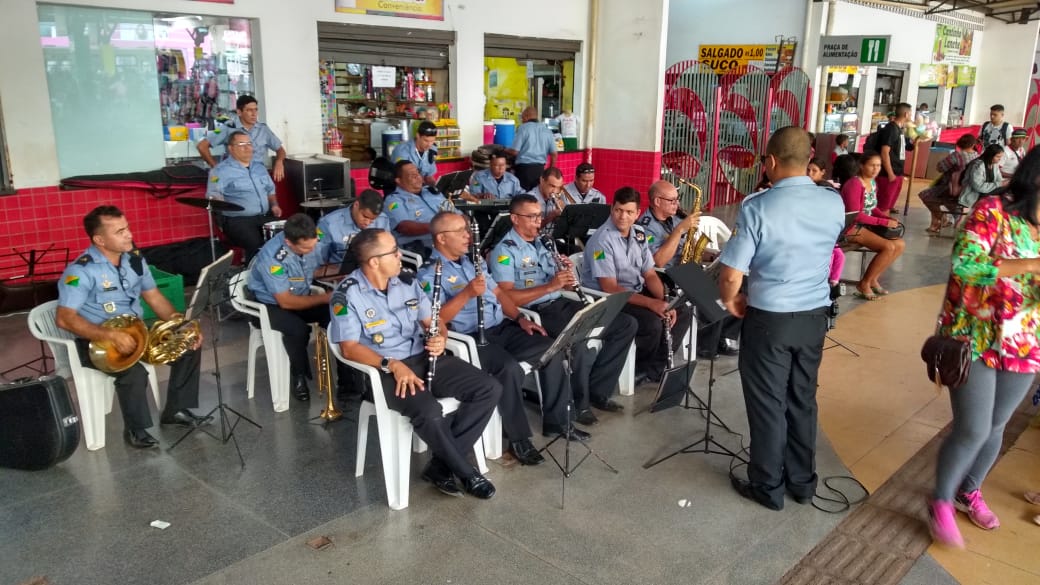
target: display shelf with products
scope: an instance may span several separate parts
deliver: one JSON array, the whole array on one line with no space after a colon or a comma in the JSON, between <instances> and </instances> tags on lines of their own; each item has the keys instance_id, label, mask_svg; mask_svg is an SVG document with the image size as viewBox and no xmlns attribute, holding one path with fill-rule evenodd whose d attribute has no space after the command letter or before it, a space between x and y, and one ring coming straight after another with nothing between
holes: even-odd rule
<instances>
[{"instance_id":1,"label":"display shelf with products","mask_svg":"<svg viewBox=\"0 0 1040 585\"><path fill-rule=\"evenodd\" d=\"M337 117L377 117L397 115L416 118L428 118L427 111L433 108L438 118L443 104L437 100L448 97L447 70L424 68L392 67L380 69L370 65L337 62L324 65L331 70L331 91L334 97ZM386 69L391 69L393 87L379 87L379 75L388 73Z\"/></svg>"},{"instance_id":2,"label":"display shelf with products","mask_svg":"<svg viewBox=\"0 0 1040 585\"><path fill-rule=\"evenodd\" d=\"M438 122L437 135L435 143L438 152L437 161L458 159L462 158L461 137L461 132L455 120L451 119L443 119Z\"/></svg>"}]
</instances>

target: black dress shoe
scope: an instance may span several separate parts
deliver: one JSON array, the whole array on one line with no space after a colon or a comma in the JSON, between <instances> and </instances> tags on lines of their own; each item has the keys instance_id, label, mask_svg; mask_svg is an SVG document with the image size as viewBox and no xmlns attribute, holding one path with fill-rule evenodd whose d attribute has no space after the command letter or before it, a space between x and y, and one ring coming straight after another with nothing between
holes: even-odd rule
<instances>
[{"instance_id":1,"label":"black dress shoe","mask_svg":"<svg viewBox=\"0 0 1040 585\"><path fill-rule=\"evenodd\" d=\"M294 397L298 400L305 402L310 400L309 389L306 377L302 375L292 377L291 391Z\"/></svg>"},{"instance_id":2,"label":"black dress shoe","mask_svg":"<svg viewBox=\"0 0 1040 585\"><path fill-rule=\"evenodd\" d=\"M718 355L731 356L735 356L739 354L739 341L732 339L722 339L719 344L718 351Z\"/></svg>"},{"instance_id":3,"label":"black dress shoe","mask_svg":"<svg viewBox=\"0 0 1040 585\"><path fill-rule=\"evenodd\" d=\"M545 461L544 457L537 450L529 439L523 439L510 444L510 450L514 456L521 465L539 465Z\"/></svg>"},{"instance_id":4,"label":"black dress shoe","mask_svg":"<svg viewBox=\"0 0 1040 585\"><path fill-rule=\"evenodd\" d=\"M798 494L788 488L787 492L796 503L803 505L810 504L813 500L814 494L806 496L804 495Z\"/></svg>"},{"instance_id":5,"label":"black dress shoe","mask_svg":"<svg viewBox=\"0 0 1040 585\"><path fill-rule=\"evenodd\" d=\"M599 410L607 412L620 412L625 409L622 405L611 399L603 401L594 400L590 402L591 406Z\"/></svg>"},{"instance_id":6,"label":"black dress shoe","mask_svg":"<svg viewBox=\"0 0 1040 585\"><path fill-rule=\"evenodd\" d=\"M124 441L130 446L137 449L145 449L157 447L159 442L144 429L135 430L129 429L124 429Z\"/></svg>"},{"instance_id":7,"label":"black dress shoe","mask_svg":"<svg viewBox=\"0 0 1040 585\"><path fill-rule=\"evenodd\" d=\"M548 424L543 424L543 436L550 437L555 437L566 434L563 426ZM592 436L587 432L572 426L570 430L569 440L574 441L588 441Z\"/></svg>"},{"instance_id":8,"label":"black dress shoe","mask_svg":"<svg viewBox=\"0 0 1040 585\"><path fill-rule=\"evenodd\" d=\"M460 498L463 494L456 483L454 478L450 471L437 459L431 459L421 474L422 479L431 483L440 491L447 495Z\"/></svg>"},{"instance_id":9,"label":"black dress shoe","mask_svg":"<svg viewBox=\"0 0 1040 585\"><path fill-rule=\"evenodd\" d=\"M753 501L765 507L775 511L779 511L783 509L783 503L781 502L778 504L770 500L766 495L759 492L751 485L749 481L733 477L731 477L731 484L734 489L740 496Z\"/></svg>"},{"instance_id":10,"label":"black dress shoe","mask_svg":"<svg viewBox=\"0 0 1040 585\"><path fill-rule=\"evenodd\" d=\"M598 424L599 420L591 409L583 409L577 413L574 420L578 423L587 426Z\"/></svg>"},{"instance_id":11,"label":"black dress shoe","mask_svg":"<svg viewBox=\"0 0 1040 585\"><path fill-rule=\"evenodd\" d=\"M496 489L490 481L478 473L476 475L463 479L463 485L466 493L478 498L487 500L493 497L496 493Z\"/></svg>"},{"instance_id":12,"label":"black dress shoe","mask_svg":"<svg viewBox=\"0 0 1040 585\"><path fill-rule=\"evenodd\" d=\"M187 409L183 409L170 416L165 415L161 417L160 422L163 425L177 425L188 428L195 427L208 422L212 420L212 416L198 416Z\"/></svg>"}]
</instances>

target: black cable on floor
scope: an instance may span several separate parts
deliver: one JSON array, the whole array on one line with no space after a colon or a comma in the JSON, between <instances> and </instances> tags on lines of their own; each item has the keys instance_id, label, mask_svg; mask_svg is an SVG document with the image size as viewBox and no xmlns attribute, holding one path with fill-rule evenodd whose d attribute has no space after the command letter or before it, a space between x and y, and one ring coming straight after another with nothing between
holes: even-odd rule
<instances>
[{"instance_id":1,"label":"black cable on floor","mask_svg":"<svg viewBox=\"0 0 1040 585\"><path fill-rule=\"evenodd\" d=\"M833 494L821 495L819 484L812 500L812 506L818 510L832 514L841 514L851 509L851 507L864 501L869 497L870 493L864 485L853 477L845 475L829 476L822 478L822 487ZM730 462L729 473L730 480L741 479L737 477L735 471L741 467L745 467L749 464L737 457L733 457ZM860 490L862 494L854 498L834 485L839 482L849 482L855 485L853 489ZM747 459L751 459L748 447L743 445L743 437L736 433L732 433L741 437L741 449L737 455L745 455ZM818 502L825 503L821 506Z\"/></svg>"}]
</instances>

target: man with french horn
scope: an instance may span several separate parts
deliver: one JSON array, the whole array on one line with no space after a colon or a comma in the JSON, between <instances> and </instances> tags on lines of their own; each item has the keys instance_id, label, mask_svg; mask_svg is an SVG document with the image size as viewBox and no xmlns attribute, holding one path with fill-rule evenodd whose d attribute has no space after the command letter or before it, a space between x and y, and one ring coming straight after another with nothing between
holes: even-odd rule
<instances>
[{"instance_id":1,"label":"man with french horn","mask_svg":"<svg viewBox=\"0 0 1040 585\"><path fill-rule=\"evenodd\" d=\"M575 313L583 308L587 300L579 301L564 298L560 292L566 290L579 290L576 271L568 258L558 254L551 237L539 235L542 221L539 202L531 195L520 195L511 200L510 217L514 228L491 251L491 272L501 291L515 303L538 313L549 335L558 337ZM586 348L575 356L570 383L575 405L576 421L586 426L599 421L589 406L608 412L621 411L621 406L610 399L624 364L628 348L635 336L638 327L635 318L620 312L599 336L603 344L599 351Z\"/></svg>"},{"instance_id":2,"label":"man with french horn","mask_svg":"<svg viewBox=\"0 0 1040 585\"><path fill-rule=\"evenodd\" d=\"M128 222L122 211L113 206L100 206L89 212L82 221L91 244L80 257L66 268L58 283L59 301L56 316L56 326L75 334L80 359L84 366L104 371L115 378L115 388L124 422L124 441L133 448L155 448L159 442L146 430L153 425L147 399L148 374L138 360L144 352L146 339L132 335L131 331L103 326L105 322L120 315L128 315L127 321L143 330L141 300L146 301L159 318L166 321L182 318L158 289L145 260L135 248ZM201 334L197 332L193 343L172 364L165 406L160 419L160 423L192 427L208 421L210 417L197 416L188 409L198 407ZM90 359L91 348L101 348L100 367Z\"/></svg>"}]
</instances>

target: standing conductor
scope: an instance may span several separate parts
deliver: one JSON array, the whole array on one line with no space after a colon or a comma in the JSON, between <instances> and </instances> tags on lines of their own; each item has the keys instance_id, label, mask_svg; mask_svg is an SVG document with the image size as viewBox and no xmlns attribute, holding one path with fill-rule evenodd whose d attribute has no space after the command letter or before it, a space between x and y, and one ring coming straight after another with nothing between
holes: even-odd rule
<instances>
[{"instance_id":1,"label":"standing conductor","mask_svg":"<svg viewBox=\"0 0 1040 585\"><path fill-rule=\"evenodd\" d=\"M773 510L783 509L785 488L798 503L810 503L816 490L815 453L817 422L816 384L827 325L827 310L830 304L827 279L832 250L845 223L842 199L832 191L815 185L804 173L812 152L808 132L796 127L783 127L769 139L763 168L774 186L744 199L731 239L721 254L720 297L731 314L743 318L739 364L751 438L748 480L733 479L733 488L742 496ZM745 273L748 277L748 294L739 292Z\"/></svg>"}]
</instances>

